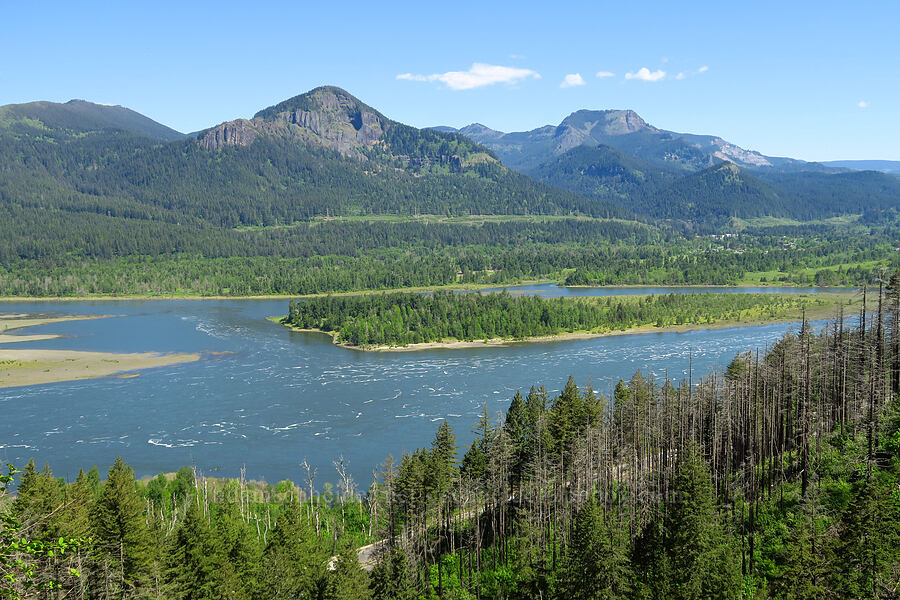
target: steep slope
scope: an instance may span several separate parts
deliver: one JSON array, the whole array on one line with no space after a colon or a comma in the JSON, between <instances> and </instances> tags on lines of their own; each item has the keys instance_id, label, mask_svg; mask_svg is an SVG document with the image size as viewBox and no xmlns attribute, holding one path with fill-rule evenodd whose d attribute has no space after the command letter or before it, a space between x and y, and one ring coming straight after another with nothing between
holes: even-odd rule
<instances>
[{"instance_id":1,"label":"steep slope","mask_svg":"<svg viewBox=\"0 0 900 600\"><path fill-rule=\"evenodd\" d=\"M678 133L656 128L631 110L577 111L568 116L557 127L547 126L525 132L503 133L475 123L457 132L489 147L508 165L539 180L584 195L618 202L632 212L655 218L674 219L715 227L722 227L730 217L775 216L806 220L862 212L889 215L900 206L900 180L880 173L859 173L852 177L846 171L826 165L779 157L770 157L736 146L717 136ZM736 169L721 169L723 163L734 165Z\"/></svg>"},{"instance_id":2,"label":"steep slope","mask_svg":"<svg viewBox=\"0 0 900 600\"><path fill-rule=\"evenodd\" d=\"M458 130L450 128L440 128L455 131L489 147L508 165L523 172L528 171L578 146L590 146L605 145L633 155L662 168L692 172L708 168L721 161L731 162L743 168L779 171L797 171L804 170L835 171L823 165L789 158L764 156L758 152L744 149L717 136L680 133L658 128L648 123L632 110L578 110L567 117L557 126L546 126L525 132L503 133L476 123Z\"/></svg>"},{"instance_id":3,"label":"steep slope","mask_svg":"<svg viewBox=\"0 0 900 600\"><path fill-rule=\"evenodd\" d=\"M198 143L206 150L219 150L231 146L248 147L259 138L283 140L298 144L333 150L343 156L361 161L383 158L402 161L404 167L420 169L438 165L458 171L475 163L500 164L496 156L464 137L455 134L416 129L391 120L340 88L323 86L260 111L251 120L241 119L221 124L198 134Z\"/></svg>"},{"instance_id":4,"label":"steep slope","mask_svg":"<svg viewBox=\"0 0 900 600\"><path fill-rule=\"evenodd\" d=\"M777 190L747 173L732 163L722 163L711 168L684 176L655 194L635 203L634 208L640 212L651 214L659 218L680 220L722 227L733 217L756 217L774 215L794 216L794 212L790 202L781 197Z\"/></svg>"},{"instance_id":5,"label":"steep slope","mask_svg":"<svg viewBox=\"0 0 900 600\"><path fill-rule=\"evenodd\" d=\"M780 173L758 173L759 177L769 185L779 190L782 196L790 198L789 215L800 220L821 218L825 216L896 210L900 208L900 176L874 171L853 171L833 173L812 172Z\"/></svg>"},{"instance_id":6,"label":"steep slope","mask_svg":"<svg viewBox=\"0 0 900 600\"><path fill-rule=\"evenodd\" d=\"M0 106L0 127L13 128L19 126L55 130L72 133L98 132L104 130L118 130L131 134L165 142L183 139L185 135L130 109L120 106L112 106L97 104L81 100L71 100L63 104L42 101L23 104Z\"/></svg>"},{"instance_id":7,"label":"steep slope","mask_svg":"<svg viewBox=\"0 0 900 600\"><path fill-rule=\"evenodd\" d=\"M679 175L650 164L632 155L604 145L593 147L581 145L528 171L531 176L554 186L570 190L583 195L615 201L627 207L639 205L642 198L650 197L675 181Z\"/></svg>"},{"instance_id":8,"label":"steep slope","mask_svg":"<svg viewBox=\"0 0 900 600\"><path fill-rule=\"evenodd\" d=\"M574 212L599 216L628 217L620 206L554 188L504 167L490 151L463 136L413 128L389 119L339 88L322 87L260 111L254 118L227 122L191 137L166 143L122 129L105 128L83 133L84 128L96 126L85 118L77 123L70 108L45 110L42 117L59 115L54 129L17 109L6 110L8 126L0 128L0 203L30 210L45 209L176 223L225 227L284 224L318 215L395 214L566 214Z\"/></svg>"},{"instance_id":9,"label":"steep slope","mask_svg":"<svg viewBox=\"0 0 900 600\"><path fill-rule=\"evenodd\" d=\"M275 138L289 140L303 144L312 144L337 151L343 155L361 159L366 158L366 151L382 140L391 122L382 115L341 89L325 86L292 98L260 111L250 120L243 119L221 124L198 134L198 141L203 148L210 150L219 150L227 146L249 146L259 137Z\"/></svg>"}]
</instances>

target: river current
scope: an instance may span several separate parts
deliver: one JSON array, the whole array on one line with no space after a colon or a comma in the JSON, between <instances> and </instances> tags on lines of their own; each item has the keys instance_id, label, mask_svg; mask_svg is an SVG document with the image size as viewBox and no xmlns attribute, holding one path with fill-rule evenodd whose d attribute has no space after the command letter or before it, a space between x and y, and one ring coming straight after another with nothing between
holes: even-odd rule
<instances>
[{"instance_id":1,"label":"river current","mask_svg":"<svg viewBox=\"0 0 900 600\"><path fill-rule=\"evenodd\" d=\"M471 442L473 427L485 403L492 415L505 410L516 391L543 384L552 393L562 388L569 375L607 396L619 378L628 379L639 368L648 376L678 380L686 376L692 353L695 379L728 363L739 351L763 349L797 324L785 324L619 336L546 343L521 343L508 346L393 353L362 352L336 347L326 335L295 333L265 318L286 313L287 300L206 300L36 301L0 303L0 312L118 315L107 319L67 322L31 328L22 332L63 334L61 339L18 344L14 346L111 352L201 352L200 362L143 371L134 378L106 378L0 390L0 461L22 465L33 457L39 465L49 462L56 475L73 480L79 469L98 465L102 474L120 454L141 477L194 464L205 475L237 476L244 465L249 478L276 482L282 479L301 480L300 462L306 460L318 470L317 482L337 480L333 462L343 455L361 488L367 487L372 471L386 458L429 444L441 419L453 425L461 451ZM687 292L687 288L561 288L549 284L508 288L521 293L571 296ZM817 291L773 288L700 288L693 291L721 292Z\"/></svg>"}]
</instances>

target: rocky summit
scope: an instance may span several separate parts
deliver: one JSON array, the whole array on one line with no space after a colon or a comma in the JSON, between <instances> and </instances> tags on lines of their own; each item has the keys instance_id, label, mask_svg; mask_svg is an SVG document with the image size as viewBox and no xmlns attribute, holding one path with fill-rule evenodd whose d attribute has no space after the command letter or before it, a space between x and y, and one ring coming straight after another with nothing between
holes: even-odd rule
<instances>
[{"instance_id":1,"label":"rocky summit","mask_svg":"<svg viewBox=\"0 0 900 600\"><path fill-rule=\"evenodd\" d=\"M258 112L252 120L239 119L221 124L203 132L198 137L198 142L204 149L217 150L229 145L248 146L260 136L270 136L296 140L335 150L345 156L365 160L366 156L362 151L383 141L385 132L392 125L391 121L347 92L337 87L323 86Z\"/></svg>"}]
</instances>

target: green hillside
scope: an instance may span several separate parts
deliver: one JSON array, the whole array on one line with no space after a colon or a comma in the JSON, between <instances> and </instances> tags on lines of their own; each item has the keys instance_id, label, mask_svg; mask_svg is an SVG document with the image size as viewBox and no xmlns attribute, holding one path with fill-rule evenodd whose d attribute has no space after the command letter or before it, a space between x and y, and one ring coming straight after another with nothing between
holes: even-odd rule
<instances>
[{"instance_id":1,"label":"green hillside","mask_svg":"<svg viewBox=\"0 0 900 600\"><path fill-rule=\"evenodd\" d=\"M474 123L457 132L489 147L506 165L557 187L599 199L610 200L645 218L680 221L695 229L716 231L727 225L729 217L752 218L764 216L809 221L867 212L869 222L891 223L900 203L900 179L892 174L869 171L852 172L795 159L771 157L739 147L715 136L678 133L653 127L632 110L577 110L556 126L545 126L530 131L505 133ZM720 164L731 163L737 170L722 171Z\"/></svg>"},{"instance_id":2,"label":"green hillside","mask_svg":"<svg viewBox=\"0 0 900 600\"><path fill-rule=\"evenodd\" d=\"M7 128L22 125L40 130L62 131L71 134L79 134L104 130L117 130L165 142L183 139L185 135L125 107L96 104L82 100L71 100L63 104L41 101L0 107L0 128Z\"/></svg>"}]
</instances>

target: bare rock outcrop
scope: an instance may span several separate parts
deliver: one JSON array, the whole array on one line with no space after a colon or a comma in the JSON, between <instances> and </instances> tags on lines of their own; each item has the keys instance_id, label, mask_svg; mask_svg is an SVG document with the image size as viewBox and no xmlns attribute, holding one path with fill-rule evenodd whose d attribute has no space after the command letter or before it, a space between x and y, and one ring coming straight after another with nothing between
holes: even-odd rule
<instances>
[{"instance_id":1,"label":"bare rock outcrop","mask_svg":"<svg viewBox=\"0 0 900 600\"><path fill-rule=\"evenodd\" d=\"M258 134L257 126L251 121L243 119L239 119L234 121L223 123L200 134L198 142L202 148L209 150L219 150L226 146L249 146L257 138Z\"/></svg>"},{"instance_id":2,"label":"bare rock outcrop","mask_svg":"<svg viewBox=\"0 0 900 600\"><path fill-rule=\"evenodd\" d=\"M248 146L261 136L267 136L292 139L335 150L346 156L365 160L364 150L381 142L390 124L388 120L339 88L322 87L260 112L251 120L241 119L221 124L200 134L198 140L201 147L210 150L219 150L227 146Z\"/></svg>"}]
</instances>

